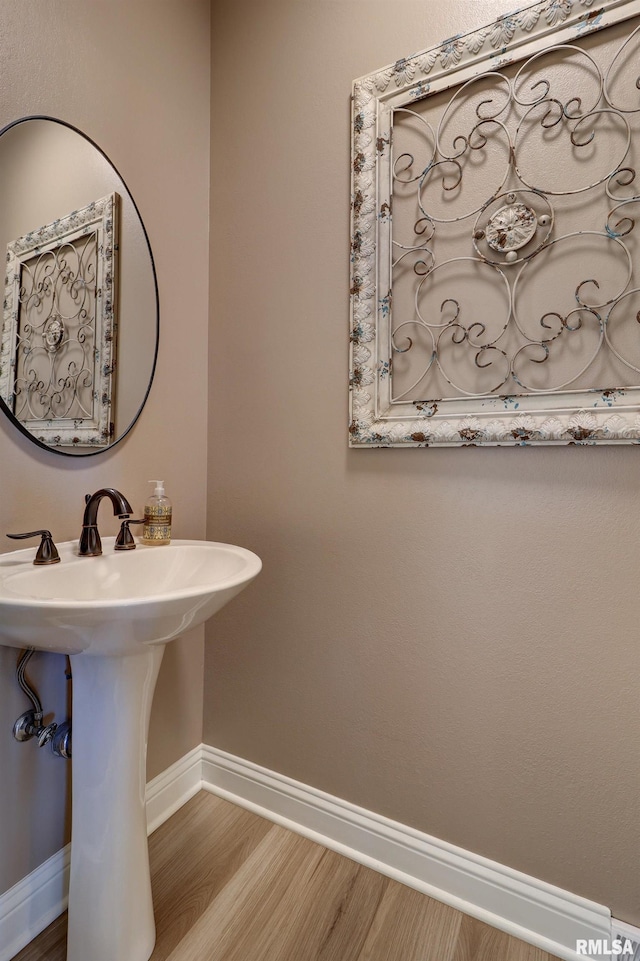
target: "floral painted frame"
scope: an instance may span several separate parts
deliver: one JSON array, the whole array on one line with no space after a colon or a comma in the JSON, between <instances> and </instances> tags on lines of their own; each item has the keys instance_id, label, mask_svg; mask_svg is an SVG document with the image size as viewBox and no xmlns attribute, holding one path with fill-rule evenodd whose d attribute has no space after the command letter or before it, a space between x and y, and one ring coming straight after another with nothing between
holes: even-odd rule
<instances>
[{"instance_id":1,"label":"floral painted frame","mask_svg":"<svg viewBox=\"0 0 640 961\"><path fill-rule=\"evenodd\" d=\"M592 294L598 280L587 276L577 285L573 309L545 312L537 338L507 354L472 317L463 320L459 303L451 296L442 303L443 318L436 322L420 315L408 322L394 316L394 268L407 254L406 246L395 241L393 230L394 177L409 164L393 154L395 119L432 95L464 88L473 81L512 67L511 78L521 62L535 60L552 49L561 50L610 26L625 24L624 50L629 42L640 44L638 23L625 23L640 15L640 0L539 0L482 28L457 37L354 81L352 94L350 400L349 445L356 448L492 445L640 443L640 354L628 363L613 342L613 353L630 372L627 383L586 383L583 379L569 389L519 389L523 380L516 366L525 357L531 366L546 361L556 343L568 342L587 319L600 345L612 346L612 331L621 313L630 314L629 324L640 324L640 263L632 263L627 237L633 230L632 204L640 204L640 192L633 170L619 163L603 181L618 219L606 219L599 232L585 229L569 235L575 245L588 233L625 249L629 270L613 296ZM467 253L455 259L490 269L509 286L509 273L544 255L555 245L554 216L537 185L524 180L489 198L472 216ZM500 389L451 391L451 397L429 396L428 390L394 391L393 374L416 338L405 329L413 324L433 347L420 384L426 383L431 370L445 370L437 355L444 329L452 352L463 346L471 351L480 376L499 359L508 373ZM528 101L527 111L548 102L540 125L549 126L557 120L572 128L571 143L582 147L577 129L586 122L577 96L560 103L539 80L539 94ZM439 266L428 243L435 230L435 221L419 200L420 212L415 233L428 236L414 240L412 250L419 297ZM483 147L483 125L497 124L484 107L474 134L459 138L460 152ZM637 102L623 108L592 107L596 120L613 111L625 118L640 112L640 80L636 87ZM422 170L412 174L420 189L438 165L437 148ZM509 291L507 328L515 313L514 292ZM461 164L449 155L448 164Z\"/></svg>"}]
</instances>

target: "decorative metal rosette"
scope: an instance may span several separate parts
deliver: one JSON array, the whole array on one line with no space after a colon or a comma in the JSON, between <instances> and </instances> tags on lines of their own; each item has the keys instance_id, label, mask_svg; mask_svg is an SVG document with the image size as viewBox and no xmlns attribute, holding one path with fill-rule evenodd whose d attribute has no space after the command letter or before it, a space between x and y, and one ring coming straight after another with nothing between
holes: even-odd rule
<instances>
[{"instance_id":1,"label":"decorative metal rosette","mask_svg":"<svg viewBox=\"0 0 640 961\"><path fill-rule=\"evenodd\" d=\"M545 195L533 191L520 189L500 194L486 203L477 217L473 231L473 245L479 256L488 263L496 266L519 263L530 258L549 240L553 227L553 208Z\"/></svg>"}]
</instances>

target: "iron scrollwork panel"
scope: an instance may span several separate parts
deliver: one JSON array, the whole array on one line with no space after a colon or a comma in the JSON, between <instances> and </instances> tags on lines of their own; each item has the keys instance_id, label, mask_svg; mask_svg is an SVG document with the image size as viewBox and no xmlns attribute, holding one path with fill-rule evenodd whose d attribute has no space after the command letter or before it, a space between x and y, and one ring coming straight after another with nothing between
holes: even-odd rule
<instances>
[{"instance_id":1,"label":"iron scrollwork panel","mask_svg":"<svg viewBox=\"0 0 640 961\"><path fill-rule=\"evenodd\" d=\"M115 314L118 195L114 193L33 231L8 244L0 373L0 395L19 422L45 444L56 447L101 447L109 444L113 435L114 376L117 323Z\"/></svg>"},{"instance_id":2,"label":"iron scrollwork panel","mask_svg":"<svg viewBox=\"0 0 640 961\"><path fill-rule=\"evenodd\" d=\"M606 3L593 12L589 0L543 0L488 26L354 82L353 99L351 294L351 445L356 446L640 442L640 250L636 223L640 192L638 170L640 148L639 5L635 0Z\"/></svg>"}]
</instances>

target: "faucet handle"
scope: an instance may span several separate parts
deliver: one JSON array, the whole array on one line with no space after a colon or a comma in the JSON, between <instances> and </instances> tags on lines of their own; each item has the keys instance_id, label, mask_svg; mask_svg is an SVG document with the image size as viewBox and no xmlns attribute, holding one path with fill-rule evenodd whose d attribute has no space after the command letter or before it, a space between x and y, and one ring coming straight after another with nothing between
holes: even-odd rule
<instances>
[{"instance_id":1,"label":"faucet handle","mask_svg":"<svg viewBox=\"0 0 640 961\"><path fill-rule=\"evenodd\" d=\"M34 561L34 565L44 565L53 564L59 562L60 558L50 531L42 529L36 531L18 534L7 534L6 536L12 539L25 539L37 536L41 536L41 542L36 554Z\"/></svg>"},{"instance_id":2,"label":"faucet handle","mask_svg":"<svg viewBox=\"0 0 640 961\"><path fill-rule=\"evenodd\" d=\"M116 539L114 547L115 550L130 550L135 549L136 545L132 534L129 528L129 524L143 524L145 519L132 519L127 517L122 520L120 531Z\"/></svg>"}]
</instances>

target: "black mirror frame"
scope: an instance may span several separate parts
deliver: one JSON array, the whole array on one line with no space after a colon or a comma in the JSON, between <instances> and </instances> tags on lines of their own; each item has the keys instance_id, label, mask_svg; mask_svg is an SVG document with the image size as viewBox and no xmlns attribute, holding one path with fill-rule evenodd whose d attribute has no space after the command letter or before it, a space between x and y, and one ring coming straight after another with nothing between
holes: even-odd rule
<instances>
[{"instance_id":1,"label":"black mirror frame","mask_svg":"<svg viewBox=\"0 0 640 961\"><path fill-rule=\"evenodd\" d=\"M159 347L160 319L159 294L156 267L147 230L137 205L126 182L119 171L102 148L89 136L71 123L51 116L35 114L22 117L7 124L0 129L0 138L11 129L25 122L37 120L44 120L58 124L76 133L89 143L107 162L119 179L125 192L139 220L148 251L153 281L156 308L155 315L155 341L149 381L139 407L128 426L116 438L103 447L86 450L57 448L46 444L37 438L26 428L19 421L4 401L0 397L0 411L5 414L18 430L39 448L54 454L73 458L95 456L111 450L129 434L138 420L147 401L155 375Z\"/></svg>"}]
</instances>

